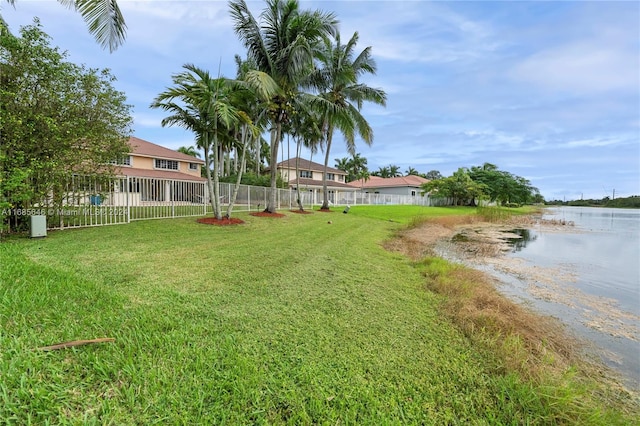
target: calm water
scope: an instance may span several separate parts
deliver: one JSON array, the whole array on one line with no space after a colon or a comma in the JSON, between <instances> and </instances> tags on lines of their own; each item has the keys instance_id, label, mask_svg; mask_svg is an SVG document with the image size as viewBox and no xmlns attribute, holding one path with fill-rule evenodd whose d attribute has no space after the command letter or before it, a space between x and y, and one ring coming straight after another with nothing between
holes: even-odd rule
<instances>
[{"instance_id":1,"label":"calm water","mask_svg":"<svg viewBox=\"0 0 640 426\"><path fill-rule=\"evenodd\" d=\"M531 264L544 270L556 271L557 286L552 289L563 296L559 300L531 295L531 283L526 284L520 279L502 276L506 292L528 301L538 310L559 318L577 333L595 344L595 350L605 363L619 372L631 388L640 389L640 273L640 210L572 207L548 208L543 218L575 222L575 226L566 228L568 232L551 232L542 227L528 230L509 256Z\"/></svg>"}]
</instances>

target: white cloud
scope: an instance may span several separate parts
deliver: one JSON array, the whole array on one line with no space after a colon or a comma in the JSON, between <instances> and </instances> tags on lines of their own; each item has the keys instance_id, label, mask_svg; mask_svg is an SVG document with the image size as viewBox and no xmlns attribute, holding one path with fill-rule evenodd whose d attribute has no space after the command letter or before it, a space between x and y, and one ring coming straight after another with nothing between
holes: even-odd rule
<instances>
[{"instance_id":1,"label":"white cloud","mask_svg":"<svg viewBox=\"0 0 640 426\"><path fill-rule=\"evenodd\" d=\"M640 78L637 51L629 50L615 46L605 45L600 45L596 42L586 41L581 41L543 50L528 57L514 67L509 74L514 78L552 91L586 93L606 92L611 90L630 91L637 91L640 85Z\"/></svg>"},{"instance_id":2,"label":"white cloud","mask_svg":"<svg viewBox=\"0 0 640 426\"><path fill-rule=\"evenodd\" d=\"M621 137L601 137L599 138L596 137L592 138L576 140L570 140L563 145L569 148L586 147L602 147L616 145L623 143L625 143L628 139Z\"/></svg>"}]
</instances>

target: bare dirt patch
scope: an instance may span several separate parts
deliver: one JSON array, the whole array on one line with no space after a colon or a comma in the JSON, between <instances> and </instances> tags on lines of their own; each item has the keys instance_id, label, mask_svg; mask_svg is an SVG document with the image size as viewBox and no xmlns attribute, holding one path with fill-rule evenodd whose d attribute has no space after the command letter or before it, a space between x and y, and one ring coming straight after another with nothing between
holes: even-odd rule
<instances>
[{"instance_id":1,"label":"bare dirt patch","mask_svg":"<svg viewBox=\"0 0 640 426\"><path fill-rule=\"evenodd\" d=\"M245 222L240 219L236 218L226 218L218 219L214 217L207 217L203 218L197 219L197 222L203 224L219 226L226 226L244 224Z\"/></svg>"},{"instance_id":2,"label":"bare dirt patch","mask_svg":"<svg viewBox=\"0 0 640 426\"><path fill-rule=\"evenodd\" d=\"M313 214L313 212L312 211L296 209L294 209L290 210L291 213L302 214Z\"/></svg>"}]
</instances>

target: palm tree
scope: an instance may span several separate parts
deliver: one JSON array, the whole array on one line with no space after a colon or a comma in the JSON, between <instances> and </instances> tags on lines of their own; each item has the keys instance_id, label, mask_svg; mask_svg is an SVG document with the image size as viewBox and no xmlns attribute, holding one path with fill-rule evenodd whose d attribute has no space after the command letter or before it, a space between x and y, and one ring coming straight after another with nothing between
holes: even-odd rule
<instances>
[{"instance_id":1,"label":"palm tree","mask_svg":"<svg viewBox=\"0 0 640 426\"><path fill-rule=\"evenodd\" d=\"M196 134L196 143L204 152L205 167L211 204L215 217L220 220L222 218L219 200L219 146L218 139L220 123L228 128L240 120L238 112L229 102L226 87L229 83L223 78L212 78L208 72L191 64L187 64L182 67L188 70L173 76L174 87L168 89L158 95L150 106L162 109L172 114L161 121L162 127L176 125L192 131ZM211 163L210 152L213 152L213 181L211 174ZM177 99L182 105L175 102Z\"/></svg>"},{"instance_id":2,"label":"palm tree","mask_svg":"<svg viewBox=\"0 0 640 426\"><path fill-rule=\"evenodd\" d=\"M195 157L200 158L200 154L194 146L184 147L186 146L182 146L177 149L177 151L187 155Z\"/></svg>"},{"instance_id":3,"label":"palm tree","mask_svg":"<svg viewBox=\"0 0 640 426\"><path fill-rule=\"evenodd\" d=\"M401 172L400 171L400 167L396 165L391 165L388 167L389 171L389 177L398 177L402 176Z\"/></svg>"},{"instance_id":4,"label":"palm tree","mask_svg":"<svg viewBox=\"0 0 640 426\"><path fill-rule=\"evenodd\" d=\"M405 172L405 176L409 176L414 175L414 176L418 176L421 174L416 169L410 166Z\"/></svg>"},{"instance_id":5,"label":"palm tree","mask_svg":"<svg viewBox=\"0 0 640 426\"><path fill-rule=\"evenodd\" d=\"M298 0L267 0L265 9L260 16L261 23L255 19L244 0L232 0L230 4L231 14L236 34L248 51L248 58L256 65L256 69L267 73L277 84L279 89L277 94L271 97L268 107L268 116L271 126L270 157L269 161L271 190L265 212L276 212L277 176L277 159L279 144L282 139L282 128L288 121L300 96L299 90L302 79L307 76L313 65L313 49L321 38L334 33L337 22L332 13L304 11L300 10Z\"/></svg>"},{"instance_id":6,"label":"palm tree","mask_svg":"<svg viewBox=\"0 0 640 426\"><path fill-rule=\"evenodd\" d=\"M188 70L173 76L174 87L168 89L157 96L151 107L160 108L173 114L162 120L161 125L177 125L192 131L196 134L196 143L204 152L205 169L213 211L217 220L222 218L219 199L220 153L220 136L227 137L236 126L244 124L252 124L246 112L237 108L237 90L254 89L254 96L264 99L270 98L275 92L275 84L266 74L256 71L251 71L246 74L244 82L220 77L214 79L207 71L190 64L182 66ZM211 174L211 165L213 161L213 180ZM176 103L175 100L180 101L182 105ZM213 158L209 157L211 151Z\"/></svg>"},{"instance_id":7,"label":"palm tree","mask_svg":"<svg viewBox=\"0 0 640 426\"><path fill-rule=\"evenodd\" d=\"M369 146L373 140L373 131L360 112L364 101L369 101L384 106L386 102L386 93L381 89L373 88L358 82L358 77L365 73L376 74L376 64L371 55L371 47L366 48L356 56L354 51L359 37L356 31L346 45L341 44L339 32L335 37L335 45L329 38L325 38L324 43L317 53L317 58L322 67L312 74L310 81L319 88L321 97L324 102L320 106L323 113L323 127L325 131L325 155L323 179L323 202L321 209L329 209L326 173L330 156L330 151L335 128L344 135L348 152L355 156L355 137L359 135Z\"/></svg>"},{"instance_id":8,"label":"palm tree","mask_svg":"<svg viewBox=\"0 0 640 426\"><path fill-rule=\"evenodd\" d=\"M125 40L126 28L126 24L120 10L116 0L57 0L63 5L80 13L88 27L89 31L95 38L98 43L104 48L108 47L111 52L115 51ZM11 5L15 7L16 0L5 0ZM0 22L3 21L0 15Z\"/></svg>"},{"instance_id":9,"label":"palm tree","mask_svg":"<svg viewBox=\"0 0 640 426\"><path fill-rule=\"evenodd\" d=\"M372 176L376 176L384 178L388 178L391 177L391 173L389 167L387 166L383 166L385 167L379 167L379 169L378 170L371 173Z\"/></svg>"},{"instance_id":10,"label":"palm tree","mask_svg":"<svg viewBox=\"0 0 640 426\"><path fill-rule=\"evenodd\" d=\"M367 160L364 156L363 158L360 153L355 153L357 154L353 155L350 161L350 169L349 174L347 178L347 182L362 179L363 176L366 176L367 180L369 179L370 175L367 164Z\"/></svg>"},{"instance_id":11,"label":"palm tree","mask_svg":"<svg viewBox=\"0 0 640 426\"><path fill-rule=\"evenodd\" d=\"M277 90L277 84L266 74L255 70L250 61L244 61L236 54L237 76L237 89L234 94L235 104L242 110L238 113L243 119L238 129L235 130L235 144L236 153L240 150L240 160L235 184L225 216L229 218L237 196L246 162L246 154L249 148L255 144L258 148L262 140L260 135L264 129L266 110L261 107Z\"/></svg>"},{"instance_id":12,"label":"palm tree","mask_svg":"<svg viewBox=\"0 0 640 426\"><path fill-rule=\"evenodd\" d=\"M296 143L296 159L295 163L296 183L296 198L300 212L304 210L300 192L300 181L299 162L302 146L309 148L312 154L315 151L322 140L322 132L317 124L319 121L314 113L309 109L305 109L294 115L291 125L291 132Z\"/></svg>"},{"instance_id":13,"label":"palm tree","mask_svg":"<svg viewBox=\"0 0 640 426\"><path fill-rule=\"evenodd\" d=\"M348 173L350 172L351 164L351 159L347 157L344 157L340 159L336 158L334 167L338 169Z\"/></svg>"}]
</instances>

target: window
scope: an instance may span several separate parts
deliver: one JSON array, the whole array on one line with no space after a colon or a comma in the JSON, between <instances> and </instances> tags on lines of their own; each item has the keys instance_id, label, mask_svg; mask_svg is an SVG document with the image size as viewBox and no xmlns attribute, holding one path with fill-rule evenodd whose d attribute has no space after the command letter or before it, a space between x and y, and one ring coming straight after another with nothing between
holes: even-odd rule
<instances>
[{"instance_id":1,"label":"window","mask_svg":"<svg viewBox=\"0 0 640 426\"><path fill-rule=\"evenodd\" d=\"M345 178L345 176L343 175L338 175L338 179L340 182L344 182Z\"/></svg>"},{"instance_id":2,"label":"window","mask_svg":"<svg viewBox=\"0 0 640 426\"><path fill-rule=\"evenodd\" d=\"M411 191L411 196L416 196L416 191L414 190Z\"/></svg>"},{"instance_id":3,"label":"window","mask_svg":"<svg viewBox=\"0 0 640 426\"><path fill-rule=\"evenodd\" d=\"M178 165L178 161L170 160L159 159L155 159L155 168L160 169L178 170L179 169Z\"/></svg>"},{"instance_id":4,"label":"window","mask_svg":"<svg viewBox=\"0 0 640 426\"><path fill-rule=\"evenodd\" d=\"M301 170L300 173L300 178L312 178L312 172L307 170Z\"/></svg>"},{"instance_id":5,"label":"window","mask_svg":"<svg viewBox=\"0 0 640 426\"><path fill-rule=\"evenodd\" d=\"M328 179L326 180L334 181L335 179L335 174L333 173L327 173L326 177Z\"/></svg>"},{"instance_id":6,"label":"window","mask_svg":"<svg viewBox=\"0 0 640 426\"><path fill-rule=\"evenodd\" d=\"M196 163L189 163L189 170L198 170L198 164Z\"/></svg>"},{"instance_id":7,"label":"window","mask_svg":"<svg viewBox=\"0 0 640 426\"><path fill-rule=\"evenodd\" d=\"M131 158L130 154L119 159L111 161L110 164L116 165L131 166Z\"/></svg>"}]
</instances>

